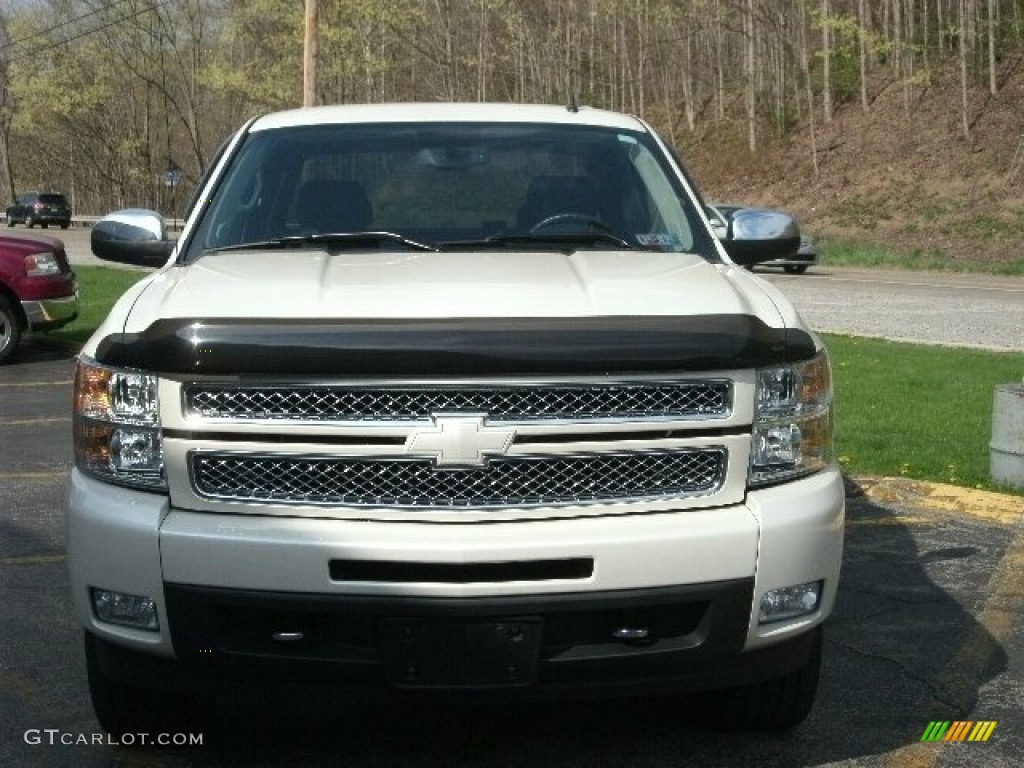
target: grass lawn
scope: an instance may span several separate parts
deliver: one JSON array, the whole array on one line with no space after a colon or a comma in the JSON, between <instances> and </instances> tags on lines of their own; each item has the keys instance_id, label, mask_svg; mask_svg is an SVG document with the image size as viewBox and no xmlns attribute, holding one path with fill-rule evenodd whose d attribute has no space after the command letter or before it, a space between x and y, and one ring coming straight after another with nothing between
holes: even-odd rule
<instances>
[{"instance_id":1,"label":"grass lawn","mask_svg":"<svg viewBox=\"0 0 1024 768\"><path fill-rule=\"evenodd\" d=\"M897 476L996 490L989 477L989 447L995 385L1020 381L1024 375L1024 354L990 352L917 345L846 336L825 335L832 357L836 391L836 454L845 473ZM77 267L83 308L75 322L51 335L77 345L85 341L102 320L120 294L148 272L102 267Z\"/></svg>"},{"instance_id":2,"label":"grass lawn","mask_svg":"<svg viewBox=\"0 0 1024 768\"><path fill-rule=\"evenodd\" d=\"M79 316L71 323L58 330L51 332L49 336L73 344L80 345L86 341L107 315L111 307L124 291L140 279L151 273L150 271L106 267L76 266L74 270L78 280L80 301Z\"/></svg>"},{"instance_id":3,"label":"grass lawn","mask_svg":"<svg viewBox=\"0 0 1024 768\"><path fill-rule=\"evenodd\" d=\"M822 262L832 266L873 267L926 271L971 272L1019 276L1024 275L1024 258L1019 257L1000 261L989 261L955 260L940 252L930 252L921 250L901 251L869 244L822 237L819 241Z\"/></svg>"},{"instance_id":4,"label":"grass lawn","mask_svg":"<svg viewBox=\"0 0 1024 768\"><path fill-rule=\"evenodd\" d=\"M824 338L832 356L836 395L836 453L842 467L849 473L899 476L1002 491L989 479L989 453L995 385L1020 381L1024 374L1024 354L925 346L827 334Z\"/></svg>"}]
</instances>

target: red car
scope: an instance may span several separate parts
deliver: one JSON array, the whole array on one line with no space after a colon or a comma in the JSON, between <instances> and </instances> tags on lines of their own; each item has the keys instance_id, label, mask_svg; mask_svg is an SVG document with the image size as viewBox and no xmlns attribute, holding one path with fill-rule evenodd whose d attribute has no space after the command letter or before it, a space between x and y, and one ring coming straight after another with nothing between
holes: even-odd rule
<instances>
[{"instance_id":1,"label":"red car","mask_svg":"<svg viewBox=\"0 0 1024 768\"><path fill-rule=\"evenodd\" d=\"M77 285L74 273L70 269L63 242L58 238L31 234L0 234L0 365L9 361L16 350L23 334L27 331L47 331L63 326L77 317L78 307Z\"/></svg>"}]
</instances>

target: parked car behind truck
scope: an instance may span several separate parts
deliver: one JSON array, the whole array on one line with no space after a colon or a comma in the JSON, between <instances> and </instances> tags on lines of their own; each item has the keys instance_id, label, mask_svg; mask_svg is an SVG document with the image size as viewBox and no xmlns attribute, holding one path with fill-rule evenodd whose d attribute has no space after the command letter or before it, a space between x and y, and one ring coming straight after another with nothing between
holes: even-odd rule
<instances>
[{"instance_id":1,"label":"parked car behind truck","mask_svg":"<svg viewBox=\"0 0 1024 768\"><path fill-rule=\"evenodd\" d=\"M7 363L14 355L25 332L54 330L72 321L78 314L77 282L68 262L63 242L56 238L39 235L0 233L0 364Z\"/></svg>"},{"instance_id":2,"label":"parked car behind truck","mask_svg":"<svg viewBox=\"0 0 1024 768\"><path fill-rule=\"evenodd\" d=\"M832 391L827 351L780 292L733 261L761 261L794 250L800 233L786 214L736 214L725 244L712 233L698 194L659 137L637 117L584 108L442 104L320 107L263 116L244 125L213 162L179 238L170 241L158 212L122 210L95 225L92 249L101 258L160 268L128 291L83 350L77 365L74 414L75 459L68 515L69 570L96 714L109 732L142 730L151 702L174 705L176 695L235 696L257 681L320 683L347 697L367 693L525 697L698 690L743 726L791 727L807 716L817 687L823 624L836 600L845 495L832 455Z\"/></svg>"},{"instance_id":3,"label":"parked car behind truck","mask_svg":"<svg viewBox=\"0 0 1024 768\"><path fill-rule=\"evenodd\" d=\"M818 246L814 238L805 232L801 232L799 245L795 252L782 257L759 263L759 266L782 267L785 272L792 274L803 274L809 267L818 264ZM711 203L706 205L705 209L716 235L724 239L728 231L729 223L736 212L743 210L752 210L751 207L732 204Z\"/></svg>"}]
</instances>

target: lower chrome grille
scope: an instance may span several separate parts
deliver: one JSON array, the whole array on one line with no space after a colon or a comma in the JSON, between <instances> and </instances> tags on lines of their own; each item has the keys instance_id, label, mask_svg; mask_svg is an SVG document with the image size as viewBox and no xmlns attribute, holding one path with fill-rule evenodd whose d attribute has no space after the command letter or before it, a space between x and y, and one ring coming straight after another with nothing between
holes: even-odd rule
<instances>
[{"instance_id":1,"label":"lower chrome grille","mask_svg":"<svg viewBox=\"0 0 1024 768\"><path fill-rule=\"evenodd\" d=\"M284 456L197 452L191 456L192 482L198 495L210 499L312 505L432 508L479 508L513 506L562 505L638 499L679 498L713 493L721 487L727 464L726 450L720 446L695 449L509 457L492 460L486 467L469 469L439 469L429 460L415 458Z\"/></svg>"}]
</instances>

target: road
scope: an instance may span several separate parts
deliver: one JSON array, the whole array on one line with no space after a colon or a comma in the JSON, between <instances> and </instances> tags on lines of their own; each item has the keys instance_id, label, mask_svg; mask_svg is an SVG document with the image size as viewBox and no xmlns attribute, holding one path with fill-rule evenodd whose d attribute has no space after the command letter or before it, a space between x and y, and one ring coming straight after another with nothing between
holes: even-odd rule
<instances>
[{"instance_id":1,"label":"road","mask_svg":"<svg viewBox=\"0 0 1024 768\"><path fill-rule=\"evenodd\" d=\"M1024 277L911 272L834 267L822 264L803 275L791 276L776 270L757 268L757 274L776 284L788 295L811 326L819 331L878 337L920 343L983 348L1005 351L1024 351ZM54 233L64 240L72 264L105 265L90 253L88 229L74 228Z\"/></svg>"},{"instance_id":2,"label":"road","mask_svg":"<svg viewBox=\"0 0 1024 768\"><path fill-rule=\"evenodd\" d=\"M842 268L825 266L814 267L804 275L793 276L767 269L757 269L759 274L780 287L787 294L810 325L817 330L887 338L911 342L985 348L1006 351L1024 351L1024 278L992 275L907 272L888 270Z\"/></svg>"}]
</instances>

